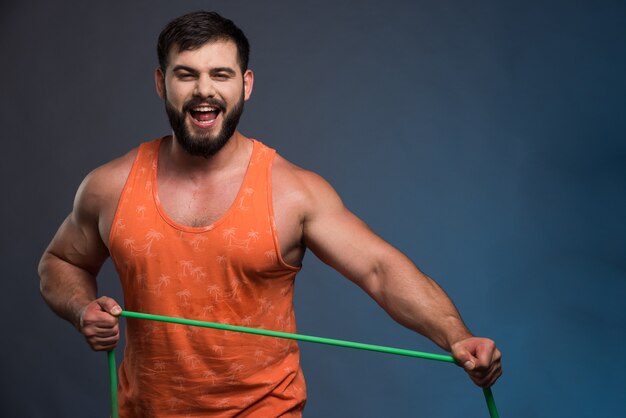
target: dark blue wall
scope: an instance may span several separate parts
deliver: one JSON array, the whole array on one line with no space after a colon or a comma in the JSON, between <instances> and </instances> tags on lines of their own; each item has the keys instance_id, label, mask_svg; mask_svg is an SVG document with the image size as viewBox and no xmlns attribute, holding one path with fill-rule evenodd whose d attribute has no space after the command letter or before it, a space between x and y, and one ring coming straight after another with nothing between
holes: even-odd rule
<instances>
[{"instance_id":1,"label":"dark blue wall","mask_svg":"<svg viewBox=\"0 0 626 418\"><path fill-rule=\"evenodd\" d=\"M160 1L104 2L54 2L22 0L0 4L2 165L2 266L1 293L3 380L0 395L0 417L107 417L107 382L105 354L91 353L75 330L52 314L38 295L37 259L70 209L76 187L89 171L143 141L168 133L168 125L152 82L156 38L163 25L177 15L200 8L215 9L238 22L251 39L255 87L240 129L278 149L285 157L326 177L344 198L346 204L382 236L402 250L450 293L473 332L494 338L503 350L505 375L493 389L503 418L626 416L626 125L626 7L622 1L478 2L446 1L182 2ZM481 393L456 366L335 348L302 344L302 360L310 391L306 417L462 417L487 416ZM298 280L296 300L299 332L437 352L434 344L398 326L360 290L310 256ZM100 280L103 293L120 294L113 269L107 264Z\"/></svg>"}]
</instances>

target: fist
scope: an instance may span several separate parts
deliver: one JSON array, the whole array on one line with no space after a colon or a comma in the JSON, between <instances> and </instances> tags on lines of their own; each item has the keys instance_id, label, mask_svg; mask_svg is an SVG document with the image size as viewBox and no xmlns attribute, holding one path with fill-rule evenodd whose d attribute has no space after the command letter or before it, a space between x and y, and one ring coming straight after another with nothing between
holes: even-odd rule
<instances>
[{"instance_id":1,"label":"fist","mask_svg":"<svg viewBox=\"0 0 626 418\"><path fill-rule=\"evenodd\" d=\"M111 350L115 348L119 340L119 322L118 317L123 311L117 302L111 298L105 296L97 299L82 308L80 315L79 330L83 335L90 346L94 351Z\"/></svg>"},{"instance_id":2,"label":"fist","mask_svg":"<svg viewBox=\"0 0 626 418\"><path fill-rule=\"evenodd\" d=\"M501 362L501 353L496 347L494 341L486 338L471 337L460 341L452 345L451 349L452 355L460 366L466 371L474 383L479 386L485 388L492 386L502 373Z\"/></svg>"}]
</instances>

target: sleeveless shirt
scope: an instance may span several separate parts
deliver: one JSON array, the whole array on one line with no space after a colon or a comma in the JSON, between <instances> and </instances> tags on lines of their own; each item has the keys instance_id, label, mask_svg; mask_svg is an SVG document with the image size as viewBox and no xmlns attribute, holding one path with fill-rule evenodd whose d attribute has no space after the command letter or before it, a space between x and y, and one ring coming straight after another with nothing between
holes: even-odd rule
<instances>
[{"instance_id":1,"label":"sleeveless shirt","mask_svg":"<svg viewBox=\"0 0 626 418\"><path fill-rule=\"evenodd\" d=\"M167 215L160 203L157 188L158 157L161 139L141 144L118 203L109 239L111 257L120 278L124 295L125 310L291 332L296 330L292 299L294 280L299 268L289 265L282 260L273 214L271 190L271 168L275 151L255 140L245 176L234 202L221 218L205 228L180 225ZM299 351L296 341L129 318L126 322L126 344L119 372L119 405L121 418L226 417L300 417L306 398L305 383L299 363Z\"/></svg>"}]
</instances>

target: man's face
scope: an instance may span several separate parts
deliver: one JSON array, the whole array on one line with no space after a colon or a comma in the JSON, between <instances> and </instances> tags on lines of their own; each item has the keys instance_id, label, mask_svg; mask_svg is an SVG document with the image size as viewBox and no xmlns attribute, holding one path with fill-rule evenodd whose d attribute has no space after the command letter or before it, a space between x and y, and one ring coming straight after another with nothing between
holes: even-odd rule
<instances>
[{"instance_id":1,"label":"man's face","mask_svg":"<svg viewBox=\"0 0 626 418\"><path fill-rule=\"evenodd\" d=\"M207 158L218 152L234 134L243 109L243 104L251 95L253 77L250 69L242 75L237 58L237 48L234 42L221 40L207 43L198 49L178 52L175 47L170 51L168 67L164 76L159 68L156 72L157 91L164 100L167 114L176 140L189 154Z\"/></svg>"}]
</instances>

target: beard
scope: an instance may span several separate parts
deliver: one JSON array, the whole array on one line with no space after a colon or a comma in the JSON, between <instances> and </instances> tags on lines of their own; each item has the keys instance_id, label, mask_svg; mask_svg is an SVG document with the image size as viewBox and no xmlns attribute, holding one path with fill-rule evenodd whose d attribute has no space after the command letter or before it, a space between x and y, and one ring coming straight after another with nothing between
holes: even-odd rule
<instances>
[{"instance_id":1,"label":"beard","mask_svg":"<svg viewBox=\"0 0 626 418\"><path fill-rule=\"evenodd\" d=\"M177 141L185 151L191 155L208 158L214 155L226 145L235 132L244 107L244 97L243 92L240 99L230 111L226 114L226 104L222 101L210 98L206 99L195 97L184 104L182 112L180 112L172 106L165 93L165 108L172 130ZM207 133L196 135L192 133L186 123L186 115L190 109L201 104L207 104L218 108L223 117L222 129L215 135Z\"/></svg>"}]
</instances>

